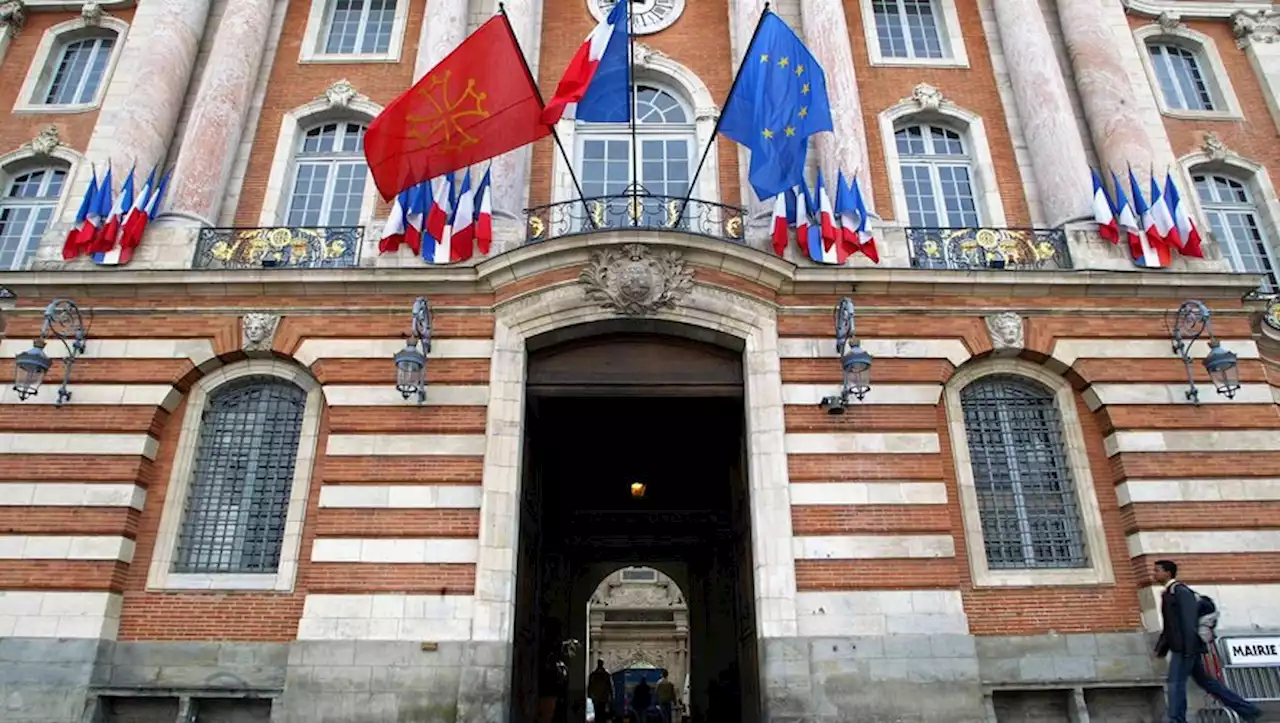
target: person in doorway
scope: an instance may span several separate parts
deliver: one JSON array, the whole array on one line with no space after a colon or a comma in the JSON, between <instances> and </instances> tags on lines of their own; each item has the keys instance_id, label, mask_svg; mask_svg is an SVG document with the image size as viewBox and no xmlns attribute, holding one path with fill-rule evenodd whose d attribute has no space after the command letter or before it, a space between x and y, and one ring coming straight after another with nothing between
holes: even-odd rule
<instances>
[{"instance_id":1,"label":"person in doorway","mask_svg":"<svg viewBox=\"0 0 1280 723\"><path fill-rule=\"evenodd\" d=\"M1238 714L1247 723L1258 721L1261 715L1261 709L1243 698L1206 671L1202 657L1209 649L1199 633L1199 607L1196 595L1188 586L1177 580L1177 564L1169 560L1159 560L1154 563L1153 578L1163 586L1161 601L1162 630L1154 651L1157 657L1169 656L1169 667L1167 677L1167 707L1169 723L1187 723L1187 679L1192 678L1199 687Z\"/></svg>"},{"instance_id":2,"label":"person in doorway","mask_svg":"<svg viewBox=\"0 0 1280 723\"><path fill-rule=\"evenodd\" d=\"M602 721L610 720L612 711L613 679L605 668L603 659L597 659L597 666L589 676L587 689L588 697L593 701L597 720Z\"/></svg>"},{"instance_id":3,"label":"person in doorway","mask_svg":"<svg viewBox=\"0 0 1280 723\"><path fill-rule=\"evenodd\" d=\"M632 695L632 707L636 714L636 721L645 721L645 714L652 705L652 690L647 681L647 677L642 677L634 689Z\"/></svg>"},{"instance_id":4,"label":"person in doorway","mask_svg":"<svg viewBox=\"0 0 1280 723\"><path fill-rule=\"evenodd\" d=\"M658 705L662 716L663 723L673 723L672 716L673 707L676 699L674 684L670 681L668 671L664 669L661 673L661 677L656 686L656 693Z\"/></svg>"}]
</instances>

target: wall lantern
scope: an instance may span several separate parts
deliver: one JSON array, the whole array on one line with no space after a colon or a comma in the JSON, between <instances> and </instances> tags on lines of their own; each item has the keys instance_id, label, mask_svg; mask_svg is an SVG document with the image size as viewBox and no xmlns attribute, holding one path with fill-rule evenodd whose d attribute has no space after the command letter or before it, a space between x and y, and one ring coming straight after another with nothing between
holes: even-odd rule
<instances>
[{"instance_id":1,"label":"wall lantern","mask_svg":"<svg viewBox=\"0 0 1280 723\"><path fill-rule=\"evenodd\" d=\"M1195 384L1192 366L1191 347L1204 333L1208 335L1209 352L1202 363L1218 394L1232 399L1240 388L1238 362L1236 354L1223 348L1213 332L1210 311L1202 302L1195 300L1185 301L1177 310L1175 319L1170 326L1173 352L1183 361L1187 372L1189 387L1185 397L1194 404L1199 405L1199 392Z\"/></svg>"},{"instance_id":2,"label":"wall lantern","mask_svg":"<svg viewBox=\"0 0 1280 723\"><path fill-rule=\"evenodd\" d=\"M396 387L406 401L416 394L419 404L425 403L426 377L426 356L431 350L431 317L429 304L425 297L418 297L413 304L411 315L411 330L405 348L394 355L397 377Z\"/></svg>"},{"instance_id":3,"label":"wall lantern","mask_svg":"<svg viewBox=\"0 0 1280 723\"><path fill-rule=\"evenodd\" d=\"M832 415L841 415L850 404L852 398L861 402L869 391L870 371L873 357L861 347L855 335L855 309L852 301L848 297L840 299L835 308L835 332L836 350L841 362L843 381L841 393L837 396L829 396L822 399L819 406Z\"/></svg>"},{"instance_id":4,"label":"wall lantern","mask_svg":"<svg viewBox=\"0 0 1280 723\"><path fill-rule=\"evenodd\" d=\"M647 489L646 483L641 482L633 482L630 486L630 491L633 498L640 499L644 499Z\"/></svg>"},{"instance_id":5,"label":"wall lantern","mask_svg":"<svg viewBox=\"0 0 1280 723\"><path fill-rule=\"evenodd\" d=\"M15 380L13 388L21 401L35 397L53 363L44 350L50 338L60 341L65 348L63 381L57 393L56 406L61 406L73 396L68 387L73 365L78 357L85 352L87 332L80 310L74 302L68 299L55 299L45 308L40 336L34 341L31 349L17 354Z\"/></svg>"}]
</instances>

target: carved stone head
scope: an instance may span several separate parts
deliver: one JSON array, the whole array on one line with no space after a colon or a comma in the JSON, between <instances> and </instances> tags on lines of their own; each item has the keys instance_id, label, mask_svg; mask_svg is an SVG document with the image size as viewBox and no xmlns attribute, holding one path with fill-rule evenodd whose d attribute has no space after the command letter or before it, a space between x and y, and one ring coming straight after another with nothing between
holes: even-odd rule
<instances>
[{"instance_id":1,"label":"carved stone head","mask_svg":"<svg viewBox=\"0 0 1280 723\"><path fill-rule=\"evenodd\" d=\"M997 352L1016 353L1024 348L1024 325L1022 317L1014 312L1003 312L998 314L987 316L985 320L993 349Z\"/></svg>"},{"instance_id":2,"label":"carved stone head","mask_svg":"<svg viewBox=\"0 0 1280 723\"><path fill-rule=\"evenodd\" d=\"M258 312L245 314L242 320L242 347L244 351L270 351L273 345L275 333L280 319L280 315Z\"/></svg>"}]
</instances>

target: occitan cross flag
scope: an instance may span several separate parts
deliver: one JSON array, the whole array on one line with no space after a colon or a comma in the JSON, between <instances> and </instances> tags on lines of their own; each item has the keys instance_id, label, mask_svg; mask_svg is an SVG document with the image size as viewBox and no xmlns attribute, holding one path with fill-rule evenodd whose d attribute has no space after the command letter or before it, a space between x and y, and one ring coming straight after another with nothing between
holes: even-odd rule
<instances>
[{"instance_id":1,"label":"occitan cross flag","mask_svg":"<svg viewBox=\"0 0 1280 723\"><path fill-rule=\"evenodd\" d=\"M500 13L480 27L410 89L392 102L370 125L365 136L365 155L376 186L385 200L416 184L447 174L526 145L551 134L552 127L542 122L543 104L506 16Z\"/></svg>"}]
</instances>

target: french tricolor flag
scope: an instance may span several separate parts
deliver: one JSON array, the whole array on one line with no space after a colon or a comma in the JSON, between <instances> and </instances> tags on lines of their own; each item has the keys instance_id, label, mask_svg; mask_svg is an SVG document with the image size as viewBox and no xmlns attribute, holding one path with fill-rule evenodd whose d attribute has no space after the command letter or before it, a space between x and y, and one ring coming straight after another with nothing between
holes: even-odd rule
<instances>
[{"instance_id":1,"label":"french tricolor flag","mask_svg":"<svg viewBox=\"0 0 1280 723\"><path fill-rule=\"evenodd\" d=\"M571 60L553 96L545 107L542 118L544 124L553 125L566 115L588 122L629 122L631 113L630 93L631 77L628 37L629 33L629 1L618 1L607 17L590 34Z\"/></svg>"},{"instance_id":2,"label":"french tricolor flag","mask_svg":"<svg viewBox=\"0 0 1280 723\"><path fill-rule=\"evenodd\" d=\"M477 213L475 224L475 240L481 255L488 255L491 249L492 237L492 201L490 168L486 168L485 173L475 193Z\"/></svg>"},{"instance_id":3,"label":"french tricolor flag","mask_svg":"<svg viewBox=\"0 0 1280 723\"><path fill-rule=\"evenodd\" d=\"M64 242L63 253L64 260L73 259L81 253L80 240L88 223L89 216L96 203L98 182L95 169L89 185L82 200L74 225L70 230Z\"/></svg>"},{"instance_id":4,"label":"french tricolor flag","mask_svg":"<svg viewBox=\"0 0 1280 723\"><path fill-rule=\"evenodd\" d=\"M94 262L107 265L117 265L119 256L117 243L125 216L131 211L135 201L135 170L131 169L122 188L121 195L110 211L98 240L93 251Z\"/></svg>"},{"instance_id":5,"label":"french tricolor flag","mask_svg":"<svg viewBox=\"0 0 1280 723\"><path fill-rule=\"evenodd\" d=\"M1134 213L1139 220L1140 233L1138 237L1139 246L1132 246L1133 238L1130 238L1134 261L1137 265L1148 268L1164 268L1169 266L1171 260L1169 250L1160 235L1150 209L1145 200L1140 186L1131 168L1129 178L1133 195Z\"/></svg>"},{"instance_id":6,"label":"french tricolor flag","mask_svg":"<svg viewBox=\"0 0 1280 723\"><path fill-rule=\"evenodd\" d=\"M873 233L866 227L869 214L862 194L857 176L855 175L851 184L851 192L853 199L853 210L859 219L856 234L859 250L874 263L879 264L880 258Z\"/></svg>"},{"instance_id":7,"label":"french tricolor flag","mask_svg":"<svg viewBox=\"0 0 1280 723\"><path fill-rule=\"evenodd\" d=\"M1110 241L1114 244L1119 242L1120 234L1118 223L1116 217L1114 205L1103 184L1096 170L1091 169L1093 185L1093 208L1099 233L1103 238Z\"/></svg>"},{"instance_id":8,"label":"french tricolor flag","mask_svg":"<svg viewBox=\"0 0 1280 723\"><path fill-rule=\"evenodd\" d=\"M773 215L773 228L772 235L774 252L781 257L787 244L790 220L789 213L794 213L795 206L794 193L789 190L775 196Z\"/></svg>"},{"instance_id":9,"label":"french tricolor flag","mask_svg":"<svg viewBox=\"0 0 1280 723\"><path fill-rule=\"evenodd\" d=\"M797 233L796 242L802 253L812 258L809 242L809 232L811 221L809 208L812 204L806 184L802 183L795 192L796 202L796 211L794 222Z\"/></svg>"},{"instance_id":10,"label":"french tricolor flag","mask_svg":"<svg viewBox=\"0 0 1280 723\"><path fill-rule=\"evenodd\" d=\"M413 189L411 188L403 191L395 197L382 233L379 243L379 253L395 252L406 239L405 237L407 226L406 209L408 205L409 196ZM415 249L415 254L421 252Z\"/></svg>"},{"instance_id":11,"label":"french tricolor flag","mask_svg":"<svg viewBox=\"0 0 1280 723\"><path fill-rule=\"evenodd\" d=\"M1142 244L1143 231L1137 218L1119 179L1113 171L1113 186L1116 195L1117 217L1118 228L1127 238L1132 258L1139 264L1144 254Z\"/></svg>"},{"instance_id":12,"label":"french tricolor flag","mask_svg":"<svg viewBox=\"0 0 1280 723\"><path fill-rule=\"evenodd\" d=\"M77 239L77 245L78 253L91 253L96 250L96 245L101 234L105 219L112 211L112 191L113 183L111 168L103 179L97 186L95 195Z\"/></svg>"},{"instance_id":13,"label":"french tricolor flag","mask_svg":"<svg viewBox=\"0 0 1280 723\"><path fill-rule=\"evenodd\" d=\"M425 261L434 264L449 264L452 251L451 235L453 215L454 176L450 174L437 180L430 188L431 203L426 215L424 232L426 236L422 245L422 256Z\"/></svg>"},{"instance_id":14,"label":"french tricolor flag","mask_svg":"<svg viewBox=\"0 0 1280 723\"><path fill-rule=\"evenodd\" d=\"M1167 171L1164 192L1164 202L1169 209L1176 225L1176 232L1182 243L1181 250L1182 255L1190 257L1203 258L1203 253L1200 236L1187 204L1183 203L1171 174Z\"/></svg>"},{"instance_id":15,"label":"french tricolor flag","mask_svg":"<svg viewBox=\"0 0 1280 723\"><path fill-rule=\"evenodd\" d=\"M470 259L473 254L475 239L475 205L474 190L472 186L470 170L468 169L463 180L451 223L449 262L456 262Z\"/></svg>"},{"instance_id":16,"label":"french tricolor flag","mask_svg":"<svg viewBox=\"0 0 1280 723\"><path fill-rule=\"evenodd\" d=\"M822 172L819 168L817 182L817 198L822 240L828 244L834 244L838 237L838 233L831 198L827 192Z\"/></svg>"},{"instance_id":17,"label":"french tricolor flag","mask_svg":"<svg viewBox=\"0 0 1280 723\"><path fill-rule=\"evenodd\" d=\"M839 244L844 247L846 256L851 256L859 250L858 227L858 215L857 208L854 202L852 189L848 186L841 170L838 175L838 183L836 192L835 211L838 221L838 228Z\"/></svg>"},{"instance_id":18,"label":"french tricolor flag","mask_svg":"<svg viewBox=\"0 0 1280 723\"><path fill-rule=\"evenodd\" d=\"M119 265L128 264L132 257L133 251L139 246L149 221L157 216L172 173L172 169L161 179L158 187L154 186L155 168L149 175L141 193L136 196L133 206L124 221L119 246Z\"/></svg>"}]
</instances>

